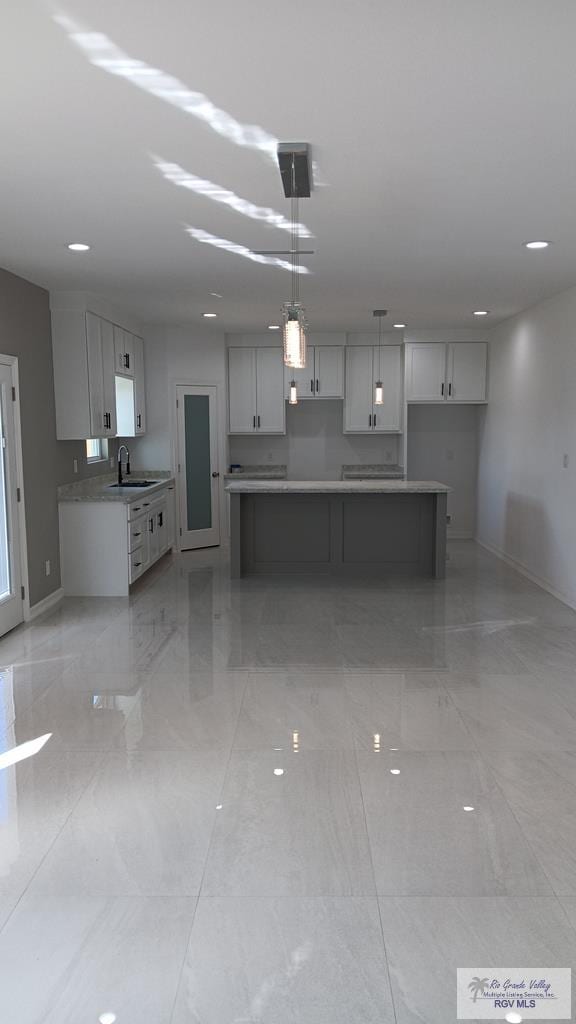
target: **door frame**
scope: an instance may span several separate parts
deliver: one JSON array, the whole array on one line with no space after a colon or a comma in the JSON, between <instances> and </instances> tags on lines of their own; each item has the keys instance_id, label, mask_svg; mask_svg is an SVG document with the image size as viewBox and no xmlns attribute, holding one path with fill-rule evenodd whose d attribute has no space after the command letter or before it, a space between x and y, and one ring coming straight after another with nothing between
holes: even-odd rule
<instances>
[{"instance_id":1,"label":"door frame","mask_svg":"<svg viewBox=\"0 0 576 1024\"><path fill-rule=\"evenodd\" d=\"M32 618L30 601L28 567L28 557L26 525L24 475L23 464L19 372L19 364L18 357L1 353L0 358L0 363L10 367L12 382L12 386L15 390L15 399L12 404L14 424L14 434L16 475L15 486L19 488L21 500L17 503L20 559L20 573L21 583L24 588L23 609L23 621L28 621Z\"/></svg>"},{"instance_id":2,"label":"door frame","mask_svg":"<svg viewBox=\"0 0 576 1024\"><path fill-rule=\"evenodd\" d=\"M175 547L178 552L189 550L182 547L181 538L182 523L181 518L181 478L182 474L178 472L178 438L177 387L215 388L216 418L216 432L215 443L218 456L220 477L219 482L219 513L220 549L224 544L226 534L223 528L224 496L223 486L224 482L222 467L226 463L221 448L221 424L220 420L222 408L221 396L222 384L212 380L184 379L178 377L170 380L170 410L171 456L173 473L176 481L175 499Z\"/></svg>"}]
</instances>

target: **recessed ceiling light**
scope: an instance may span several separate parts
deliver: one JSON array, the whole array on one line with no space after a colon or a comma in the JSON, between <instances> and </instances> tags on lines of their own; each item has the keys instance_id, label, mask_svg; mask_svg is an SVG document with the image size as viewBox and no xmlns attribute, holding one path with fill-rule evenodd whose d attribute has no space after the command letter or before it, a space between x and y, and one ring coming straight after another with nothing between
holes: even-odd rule
<instances>
[{"instance_id":1,"label":"recessed ceiling light","mask_svg":"<svg viewBox=\"0 0 576 1024\"><path fill-rule=\"evenodd\" d=\"M99 1019L99 1024L113 1024L117 1019L115 1013L104 1013L99 1016L98 1021Z\"/></svg>"},{"instance_id":2,"label":"recessed ceiling light","mask_svg":"<svg viewBox=\"0 0 576 1024\"><path fill-rule=\"evenodd\" d=\"M89 251L91 247L90 245L85 243L79 242L68 243L68 249L75 252L82 252Z\"/></svg>"},{"instance_id":3,"label":"recessed ceiling light","mask_svg":"<svg viewBox=\"0 0 576 1024\"><path fill-rule=\"evenodd\" d=\"M471 805L464 805L463 808L463 810L467 812L471 812L475 810L475 808Z\"/></svg>"},{"instance_id":4,"label":"recessed ceiling light","mask_svg":"<svg viewBox=\"0 0 576 1024\"><path fill-rule=\"evenodd\" d=\"M546 240L536 240L532 241L524 242L524 247L535 250L540 249L544 249L550 246L551 242Z\"/></svg>"},{"instance_id":5,"label":"recessed ceiling light","mask_svg":"<svg viewBox=\"0 0 576 1024\"><path fill-rule=\"evenodd\" d=\"M505 1015L505 1021L509 1024L522 1024L523 1019L519 1013L511 1012Z\"/></svg>"},{"instance_id":6,"label":"recessed ceiling light","mask_svg":"<svg viewBox=\"0 0 576 1024\"><path fill-rule=\"evenodd\" d=\"M274 771L274 775L276 776L280 776L284 774L284 769L280 768L275 768Z\"/></svg>"},{"instance_id":7,"label":"recessed ceiling light","mask_svg":"<svg viewBox=\"0 0 576 1024\"><path fill-rule=\"evenodd\" d=\"M205 312L207 313L203 313L203 317L206 318L213 318L217 317L217 314L213 312Z\"/></svg>"},{"instance_id":8,"label":"recessed ceiling light","mask_svg":"<svg viewBox=\"0 0 576 1024\"><path fill-rule=\"evenodd\" d=\"M406 324L404 323L394 323L393 326L395 328L402 329L406 327Z\"/></svg>"},{"instance_id":9,"label":"recessed ceiling light","mask_svg":"<svg viewBox=\"0 0 576 1024\"><path fill-rule=\"evenodd\" d=\"M212 296L220 299L223 298L223 295L219 293L215 292L210 292L211 297Z\"/></svg>"},{"instance_id":10,"label":"recessed ceiling light","mask_svg":"<svg viewBox=\"0 0 576 1024\"><path fill-rule=\"evenodd\" d=\"M399 775L400 773L400 769L390 769L390 773L395 775Z\"/></svg>"},{"instance_id":11,"label":"recessed ceiling light","mask_svg":"<svg viewBox=\"0 0 576 1024\"><path fill-rule=\"evenodd\" d=\"M489 315L489 311L487 310L477 310L473 312L473 315L478 316L485 316Z\"/></svg>"},{"instance_id":12,"label":"recessed ceiling light","mask_svg":"<svg viewBox=\"0 0 576 1024\"><path fill-rule=\"evenodd\" d=\"M271 324L273 325L269 325L268 328L270 330L279 330L279 325Z\"/></svg>"}]
</instances>

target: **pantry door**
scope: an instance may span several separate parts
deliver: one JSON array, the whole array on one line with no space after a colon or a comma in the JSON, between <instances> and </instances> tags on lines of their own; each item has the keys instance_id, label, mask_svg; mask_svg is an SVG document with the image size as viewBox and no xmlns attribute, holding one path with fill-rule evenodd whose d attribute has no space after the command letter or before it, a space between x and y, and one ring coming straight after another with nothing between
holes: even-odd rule
<instances>
[{"instance_id":1,"label":"pantry door","mask_svg":"<svg viewBox=\"0 0 576 1024\"><path fill-rule=\"evenodd\" d=\"M179 519L179 549L184 550L220 545L220 473L218 461L218 435L217 386L189 386L177 385L176 390L177 434L177 468Z\"/></svg>"}]
</instances>

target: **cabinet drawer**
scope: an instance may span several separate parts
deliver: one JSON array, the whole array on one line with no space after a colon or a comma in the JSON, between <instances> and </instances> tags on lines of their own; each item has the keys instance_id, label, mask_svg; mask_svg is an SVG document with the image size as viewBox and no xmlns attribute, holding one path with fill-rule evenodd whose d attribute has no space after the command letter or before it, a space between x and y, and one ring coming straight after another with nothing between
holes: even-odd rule
<instances>
[{"instance_id":1,"label":"cabinet drawer","mask_svg":"<svg viewBox=\"0 0 576 1024\"><path fill-rule=\"evenodd\" d=\"M140 548L129 554L129 577L130 583L134 582L142 573L146 568L143 550Z\"/></svg>"},{"instance_id":2,"label":"cabinet drawer","mask_svg":"<svg viewBox=\"0 0 576 1024\"><path fill-rule=\"evenodd\" d=\"M129 552L133 552L143 544L146 532L147 524L147 515L143 514L128 523L128 548Z\"/></svg>"},{"instance_id":3,"label":"cabinet drawer","mask_svg":"<svg viewBox=\"0 0 576 1024\"><path fill-rule=\"evenodd\" d=\"M149 514L155 502L164 495L164 491L160 491L142 498L139 500L128 506L128 521L132 522L139 517Z\"/></svg>"}]
</instances>

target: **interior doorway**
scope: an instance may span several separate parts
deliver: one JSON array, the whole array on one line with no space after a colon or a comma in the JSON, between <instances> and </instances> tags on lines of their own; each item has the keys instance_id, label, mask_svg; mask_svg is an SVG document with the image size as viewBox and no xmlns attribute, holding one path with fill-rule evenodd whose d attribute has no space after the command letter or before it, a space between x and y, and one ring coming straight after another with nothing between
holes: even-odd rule
<instances>
[{"instance_id":1,"label":"interior doorway","mask_svg":"<svg viewBox=\"0 0 576 1024\"><path fill-rule=\"evenodd\" d=\"M20 456L20 432L17 417L17 360L13 357L0 355L0 437L1 441L0 476L0 637L20 623L24 617L24 602L22 590L22 543L19 506L22 495L18 482L18 468Z\"/></svg>"}]
</instances>

